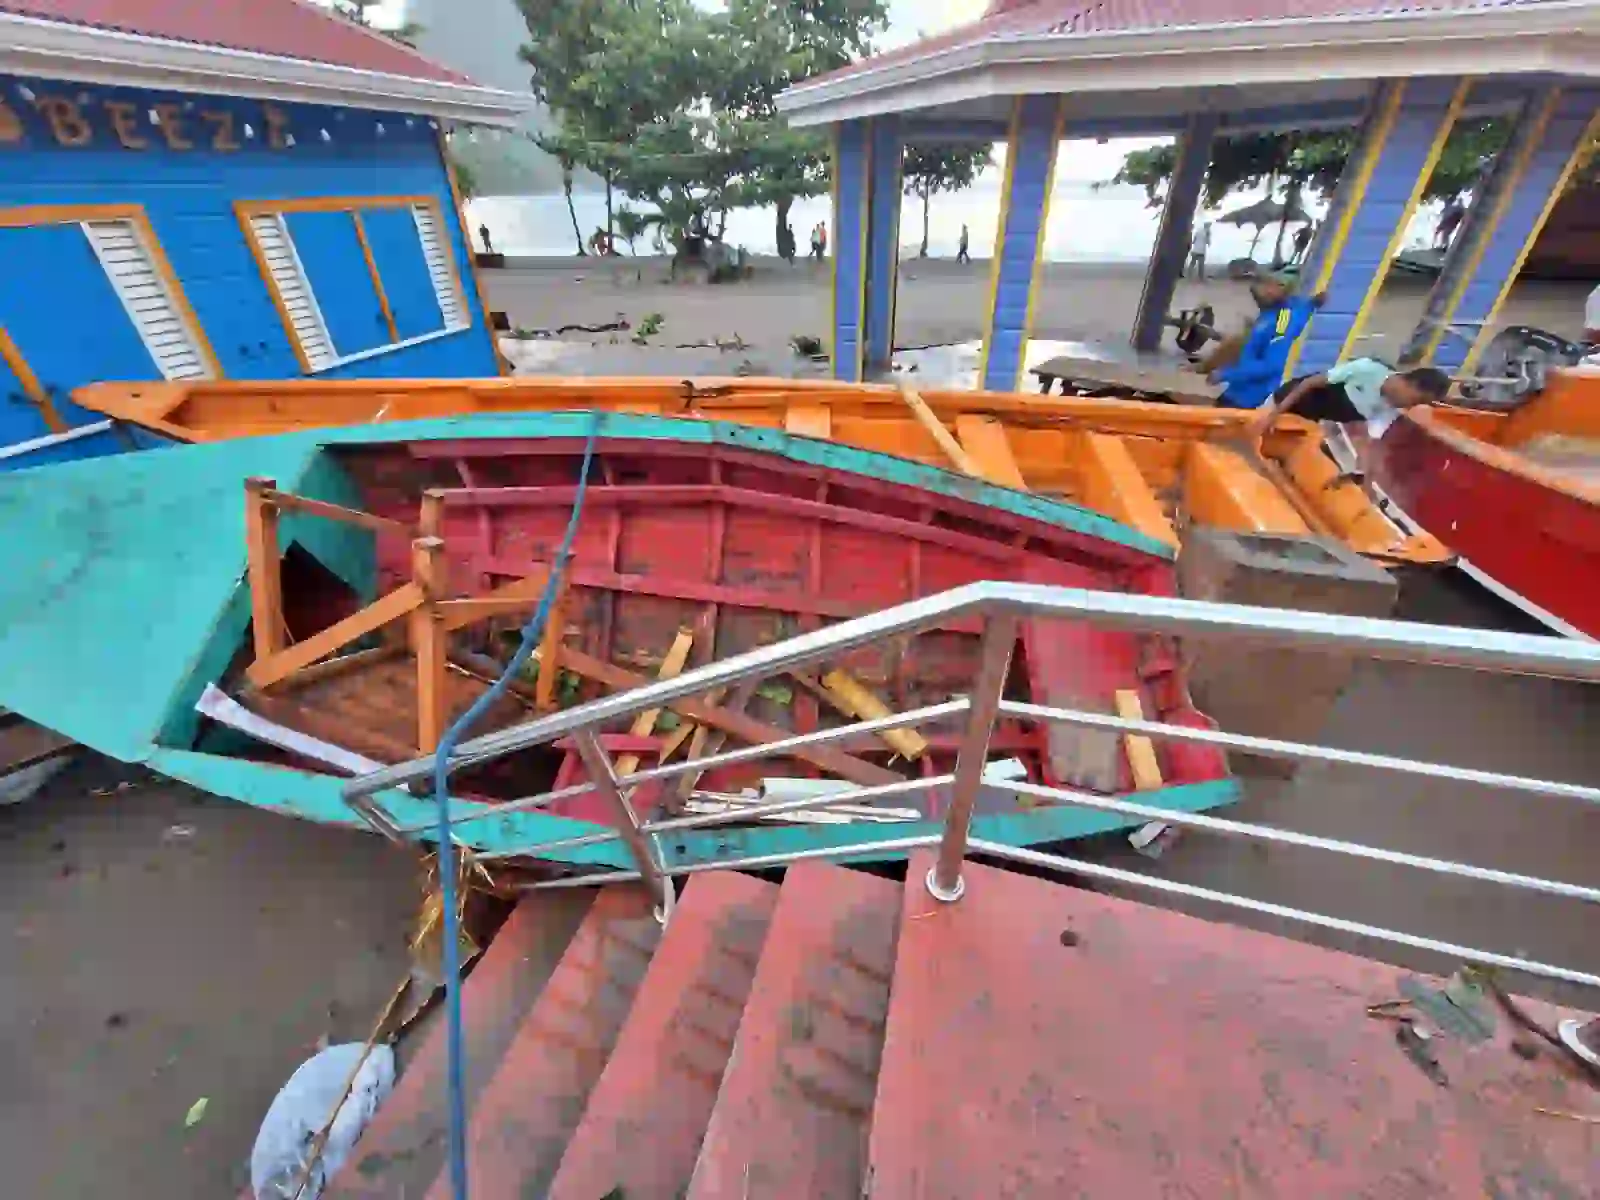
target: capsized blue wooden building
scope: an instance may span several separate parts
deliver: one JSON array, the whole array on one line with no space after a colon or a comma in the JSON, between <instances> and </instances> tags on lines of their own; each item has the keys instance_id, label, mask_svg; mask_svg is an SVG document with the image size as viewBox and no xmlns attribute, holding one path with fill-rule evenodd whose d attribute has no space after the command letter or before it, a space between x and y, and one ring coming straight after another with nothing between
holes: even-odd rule
<instances>
[{"instance_id":1,"label":"capsized blue wooden building","mask_svg":"<svg viewBox=\"0 0 1600 1200\"><path fill-rule=\"evenodd\" d=\"M484 376L501 370L446 154L445 134L456 123L511 125L532 97L482 88L383 35L300 0L222 0L177 4L156 0L0 0L0 470L117 452L128 435L71 402L71 390L90 381L229 378Z\"/></svg>"},{"instance_id":2,"label":"capsized blue wooden building","mask_svg":"<svg viewBox=\"0 0 1600 1200\"><path fill-rule=\"evenodd\" d=\"M1131 340L1135 351L1155 350L1174 296L1214 139L1239 132L1344 127L1356 129L1356 145L1301 276L1305 290L1328 297L1288 364L1289 374L1310 374L1362 353L1368 317L1452 128L1468 117L1502 115L1512 120L1513 136L1478 187L1405 358L1470 372L1513 281L1584 151L1600 131L1600 0L994 0L978 22L802 84L779 97L779 106L795 126L831 128L835 138L833 349L837 377L853 380L887 369L893 346L904 147L914 142L1004 142L1007 168L985 323L982 387L1016 390L1025 364L1059 147L1067 139L1167 135L1180 147Z\"/></svg>"}]
</instances>

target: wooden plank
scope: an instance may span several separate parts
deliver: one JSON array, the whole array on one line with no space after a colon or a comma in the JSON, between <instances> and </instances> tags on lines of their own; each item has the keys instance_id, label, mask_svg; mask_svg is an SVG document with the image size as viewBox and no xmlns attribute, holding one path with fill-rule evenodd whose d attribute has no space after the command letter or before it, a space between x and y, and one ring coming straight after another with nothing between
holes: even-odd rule
<instances>
[{"instance_id":1,"label":"wooden plank","mask_svg":"<svg viewBox=\"0 0 1600 1200\"><path fill-rule=\"evenodd\" d=\"M415 583L408 583L360 611L315 635L265 659L257 659L246 671L247 680L256 688L265 688L286 678L353 641L407 615L424 602L424 595Z\"/></svg>"},{"instance_id":2,"label":"wooden plank","mask_svg":"<svg viewBox=\"0 0 1600 1200\"><path fill-rule=\"evenodd\" d=\"M983 478L983 474L978 465L932 411L917 391L904 385L901 389L902 399L921 425L933 438L957 469L970 477Z\"/></svg>"},{"instance_id":3,"label":"wooden plank","mask_svg":"<svg viewBox=\"0 0 1600 1200\"><path fill-rule=\"evenodd\" d=\"M443 514L445 499L444 489L430 488L424 492L419 505L418 535L424 537L442 537Z\"/></svg>"},{"instance_id":4,"label":"wooden plank","mask_svg":"<svg viewBox=\"0 0 1600 1200\"><path fill-rule=\"evenodd\" d=\"M825 674L817 684L817 690L832 706L845 715L861 720L874 720L892 715L892 711L879 696L842 669L835 669ZM905 728L882 732L877 736L897 754L912 761L921 758L927 751L928 743L915 729ZM803 677L802 682L811 682Z\"/></svg>"},{"instance_id":5,"label":"wooden plank","mask_svg":"<svg viewBox=\"0 0 1600 1200\"><path fill-rule=\"evenodd\" d=\"M440 613L446 630L453 631L494 616L526 610L535 607L546 586L547 573L541 570L534 574L517 579L478 597L439 601L436 606Z\"/></svg>"},{"instance_id":6,"label":"wooden plank","mask_svg":"<svg viewBox=\"0 0 1600 1200\"><path fill-rule=\"evenodd\" d=\"M680 627L658 671L658 680L664 680L680 675L694 643L693 630ZM661 707L644 711L636 716L630 731L635 737L648 737L652 735L662 711ZM638 770L640 759L638 755L629 753L617 758L615 773L620 777L631 775Z\"/></svg>"},{"instance_id":7,"label":"wooden plank","mask_svg":"<svg viewBox=\"0 0 1600 1200\"><path fill-rule=\"evenodd\" d=\"M553 712L556 707L556 688L560 672L560 656L565 634L565 613L569 592L569 577L564 571L559 580L558 587L548 614L539 649L540 666L536 682L535 708L542 713Z\"/></svg>"},{"instance_id":8,"label":"wooden plank","mask_svg":"<svg viewBox=\"0 0 1600 1200\"><path fill-rule=\"evenodd\" d=\"M393 533L408 537L412 536L412 528L402 522L331 503L299 496L272 488L264 494L279 510L300 512L365 528L377 533Z\"/></svg>"},{"instance_id":9,"label":"wooden plank","mask_svg":"<svg viewBox=\"0 0 1600 1200\"><path fill-rule=\"evenodd\" d=\"M313 664L296 672L283 682L295 688L304 686L372 665L381 661L404 653L404 646L390 645L348 654Z\"/></svg>"},{"instance_id":10,"label":"wooden plank","mask_svg":"<svg viewBox=\"0 0 1600 1200\"><path fill-rule=\"evenodd\" d=\"M416 658L417 700L417 742L419 750L425 754L438 748L450 720L447 675L447 655L448 633L436 603L447 588L446 566L443 556L443 540L437 537L422 537L412 543L413 581L426 598L410 615L411 639Z\"/></svg>"},{"instance_id":11,"label":"wooden plank","mask_svg":"<svg viewBox=\"0 0 1600 1200\"><path fill-rule=\"evenodd\" d=\"M667 706L693 721L719 729L751 745L765 744L793 736L792 732L745 716L729 708L686 697ZM792 751L790 756L809 762L825 771L864 786L874 786L902 781L904 776L826 746L806 746ZM650 681L645 677L594 657L575 647L566 647L563 652L563 666L618 691L644 686Z\"/></svg>"},{"instance_id":12,"label":"wooden plank","mask_svg":"<svg viewBox=\"0 0 1600 1200\"><path fill-rule=\"evenodd\" d=\"M1164 786L1164 779L1151 738L1138 734L1126 734L1123 740L1135 788L1140 791L1158 790ZM1122 720L1145 720L1141 698L1137 690L1117 690L1115 697L1117 711Z\"/></svg>"},{"instance_id":13,"label":"wooden plank","mask_svg":"<svg viewBox=\"0 0 1600 1200\"><path fill-rule=\"evenodd\" d=\"M832 413L830 408L822 405L797 403L785 406L784 427L786 433L823 440L832 440Z\"/></svg>"},{"instance_id":14,"label":"wooden plank","mask_svg":"<svg viewBox=\"0 0 1600 1200\"><path fill-rule=\"evenodd\" d=\"M1177 545L1178 538L1159 501L1142 473L1122 437L1092 432L1077 435L1084 480L1083 503L1115 518L1149 536L1170 545Z\"/></svg>"},{"instance_id":15,"label":"wooden plank","mask_svg":"<svg viewBox=\"0 0 1600 1200\"><path fill-rule=\"evenodd\" d=\"M282 650L285 642L282 609L281 558L278 534L278 508L268 497L275 489L275 480L253 476L245 481L245 507L248 575L250 588L254 652L258 662L269 658Z\"/></svg>"},{"instance_id":16,"label":"wooden plank","mask_svg":"<svg viewBox=\"0 0 1600 1200\"><path fill-rule=\"evenodd\" d=\"M662 742L659 754L659 761L664 764L669 760L686 741L693 739L690 750L686 757L687 761L697 757L699 751L695 747L703 747L709 732L704 727L684 720L671 735ZM707 694L707 703L720 705L727 690L719 688Z\"/></svg>"},{"instance_id":17,"label":"wooden plank","mask_svg":"<svg viewBox=\"0 0 1600 1200\"><path fill-rule=\"evenodd\" d=\"M995 484L1020 490L1027 490L1027 484L1015 459L1004 425L993 417L963 413L956 418L956 437L979 468L982 477Z\"/></svg>"},{"instance_id":18,"label":"wooden plank","mask_svg":"<svg viewBox=\"0 0 1600 1200\"><path fill-rule=\"evenodd\" d=\"M1114 388L1128 391L1168 396L1184 404L1203 406L1214 406L1223 389L1208 382L1206 375L1186 370L1063 356L1051 359L1033 368L1031 373L1043 380L1065 380L1076 385L1093 388Z\"/></svg>"}]
</instances>

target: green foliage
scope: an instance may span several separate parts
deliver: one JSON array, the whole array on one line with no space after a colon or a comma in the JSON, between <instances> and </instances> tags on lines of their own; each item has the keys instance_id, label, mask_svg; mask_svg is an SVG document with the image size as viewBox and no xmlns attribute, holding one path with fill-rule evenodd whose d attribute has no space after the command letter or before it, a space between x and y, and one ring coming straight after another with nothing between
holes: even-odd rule
<instances>
[{"instance_id":1,"label":"green foliage","mask_svg":"<svg viewBox=\"0 0 1600 1200\"><path fill-rule=\"evenodd\" d=\"M694 219L704 221L712 238L720 238L730 211L743 207L775 205L781 228L795 199L820 193L826 186L825 142L818 134L790 129L776 111L776 97L796 82L847 63L868 49L871 36L887 24L884 0L729 0L724 11L707 11L688 0L518 0L532 38L521 54L532 70L533 93L558 117L559 130L538 140L569 174L578 167L590 170L654 212L625 218L624 238L638 237L647 225L660 225L675 243Z\"/></svg>"},{"instance_id":2,"label":"green foliage","mask_svg":"<svg viewBox=\"0 0 1600 1200\"><path fill-rule=\"evenodd\" d=\"M928 254L931 199L936 194L960 191L972 186L978 177L992 162L991 146L953 143L947 144L913 145L906 151L903 186L905 194L922 199L923 226L920 256L926 258Z\"/></svg>"},{"instance_id":3,"label":"green foliage","mask_svg":"<svg viewBox=\"0 0 1600 1200\"><path fill-rule=\"evenodd\" d=\"M1282 184L1330 198L1355 147L1356 131L1346 130L1233 135L1215 141L1203 197L1207 207L1217 207L1232 192ZM1448 199L1472 187L1506 142L1509 130L1506 121L1492 119L1460 122L1452 132L1424 195L1424 199ZM1111 183L1143 186L1152 206L1159 206L1176 164L1176 146L1166 145L1129 152Z\"/></svg>"},{"instance_id":4,"label":"green foliage","mask_svg":"<svg viewBox=\"0 0 1600 1200\"><path fill-rule=\"evenodd\" d=\"M463 200L470 200L476 196L478 186L476 176L472 170L466 163L451 155L450 160L450 167L454 175L457 188Z\"/></svg>"}]
</instances>

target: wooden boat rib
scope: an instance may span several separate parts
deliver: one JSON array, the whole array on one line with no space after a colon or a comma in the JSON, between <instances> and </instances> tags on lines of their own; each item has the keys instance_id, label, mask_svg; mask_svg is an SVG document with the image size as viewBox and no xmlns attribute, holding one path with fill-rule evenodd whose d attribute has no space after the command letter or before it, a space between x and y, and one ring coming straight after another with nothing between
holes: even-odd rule
<instances>
[{"instance_id":1,"label":"wooden boat rib","mask_svg":"<svg viewBox=\"0 0 1600 1200\"><path fill-rule=\"evenodd\" d=\"M423 418L586 409L710 419L826 440L961 471L1002 487L1023 488L1093 508L1168 545L1177 545L1181 528L1198 525L1250 532L1330 536L1384 563L1439 564L1451 557L1437 538L1402 530L1375 508L1357 481L1347 480L1323 451L1317 426L1291 418L1280 424L1259 460L1243 440L1249 413L1091 398L938 391L914 394L892 386L843 384L828 381L517 378L485 380L232 382L172 384L97 384L74 393L77 403L179 442L205 442L330 426L376 424Z\"/></svg>"},{"instance_id":2,"label":"wooden boat rib","mask_svg":"<svg viewBox=\"0 0 1600 1200\"><path fill-rule=\"evenodd\" d=\"M322 430L169 449L53 469L48 488L0 479L0 530L17 541L51 539L42 570L0 585L0 703L98 750L246 802L332 824L360 825L338 792L349 762L390 763L424 752L501 671L514 633L537 603L572 508L586 433L598 428L597 452L564 594L540 653L537 677L519 680L475 733L848 618L987 577L1168 595L1176 588L1171 547L1076 506L841 445L726 423L595 412L539 413ZM714 752L712 736L751 745L858 720L864 706L898 713L965 694L978 667L978 627L960 621L825 662L816 673L682 702L650 724L604 731L603 744L637 764ZM934 827L946 798L934 780L953 769L956 735L949 723L921 729L914 743L866 735L704 775L698 786L714 803L775 775L914 785L891 804L910 819L781 825L762 822L673 837L666 853L683 864L825 846L862 847ZM1189 698L1182 659L1168 640L1063 623L1024 622L1009 686L1018 699L1210 728ZM1196 744L1135 745L1112 731L1043 729L1015 719L1000 726L993 747L1035 779L1192 811L1227 803L1238 794L1219 751ZM456 776L460 838L485 855L518 858L548 840L591 835L611 824L588 794L538 810L496 811L506 801L585 779L575 747L560 744ZM1128 818L1069 806L1028 808L998 791L979 805L983 836L1030 845L1128 827ZM549 852L564 866L625 866L619 846L599 842ZM688 811L707 796L640 787L633 801L644 813ZM396 790L381 801L400 827L424 829L431 802ZM85 690L72 681L127 676L122 688ZM71 644L62 670L41 668Z\"/></svg>"},{"instance_id":3,"label":"wooden boat rib","mask_svg":"<svg viewBox=\"0 0 1600 1200\"><path fill-rule=\"evenodd\" d=\"M1406 519L1448 542L1461 556L1462 566L1533 616L1570 635L1600 639L1600 369L1553 372L1547 390L1507 413L1439 407L1406 414L1372 447L1373 480Z\"/></svg>"}]
</instances>

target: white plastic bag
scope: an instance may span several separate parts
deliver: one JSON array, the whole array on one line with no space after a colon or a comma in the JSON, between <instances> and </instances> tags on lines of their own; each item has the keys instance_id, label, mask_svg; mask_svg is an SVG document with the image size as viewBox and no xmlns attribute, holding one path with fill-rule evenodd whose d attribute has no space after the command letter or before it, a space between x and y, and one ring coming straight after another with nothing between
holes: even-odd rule
<instances>
[{"instance_id":1,"label":"white plastic bag","mask_svg":"<svg viewBox=\"0 0 1600 1200\"><path fill-rule=\"evenodd\" d=\"M255 1200L292 1200L315 1138L325 1124L364 1048L358 1042L327 1047L300 1066L275 1097L259 1129L250 1160L251 1184ZM327 1180L337 1175L367 1124L395 1085L395 1059L391 1047L375 1046L364 1061L348 1096L339 1109L322 1154L299 1199L317 1200Z\"/></svg>"}]
</instances>

